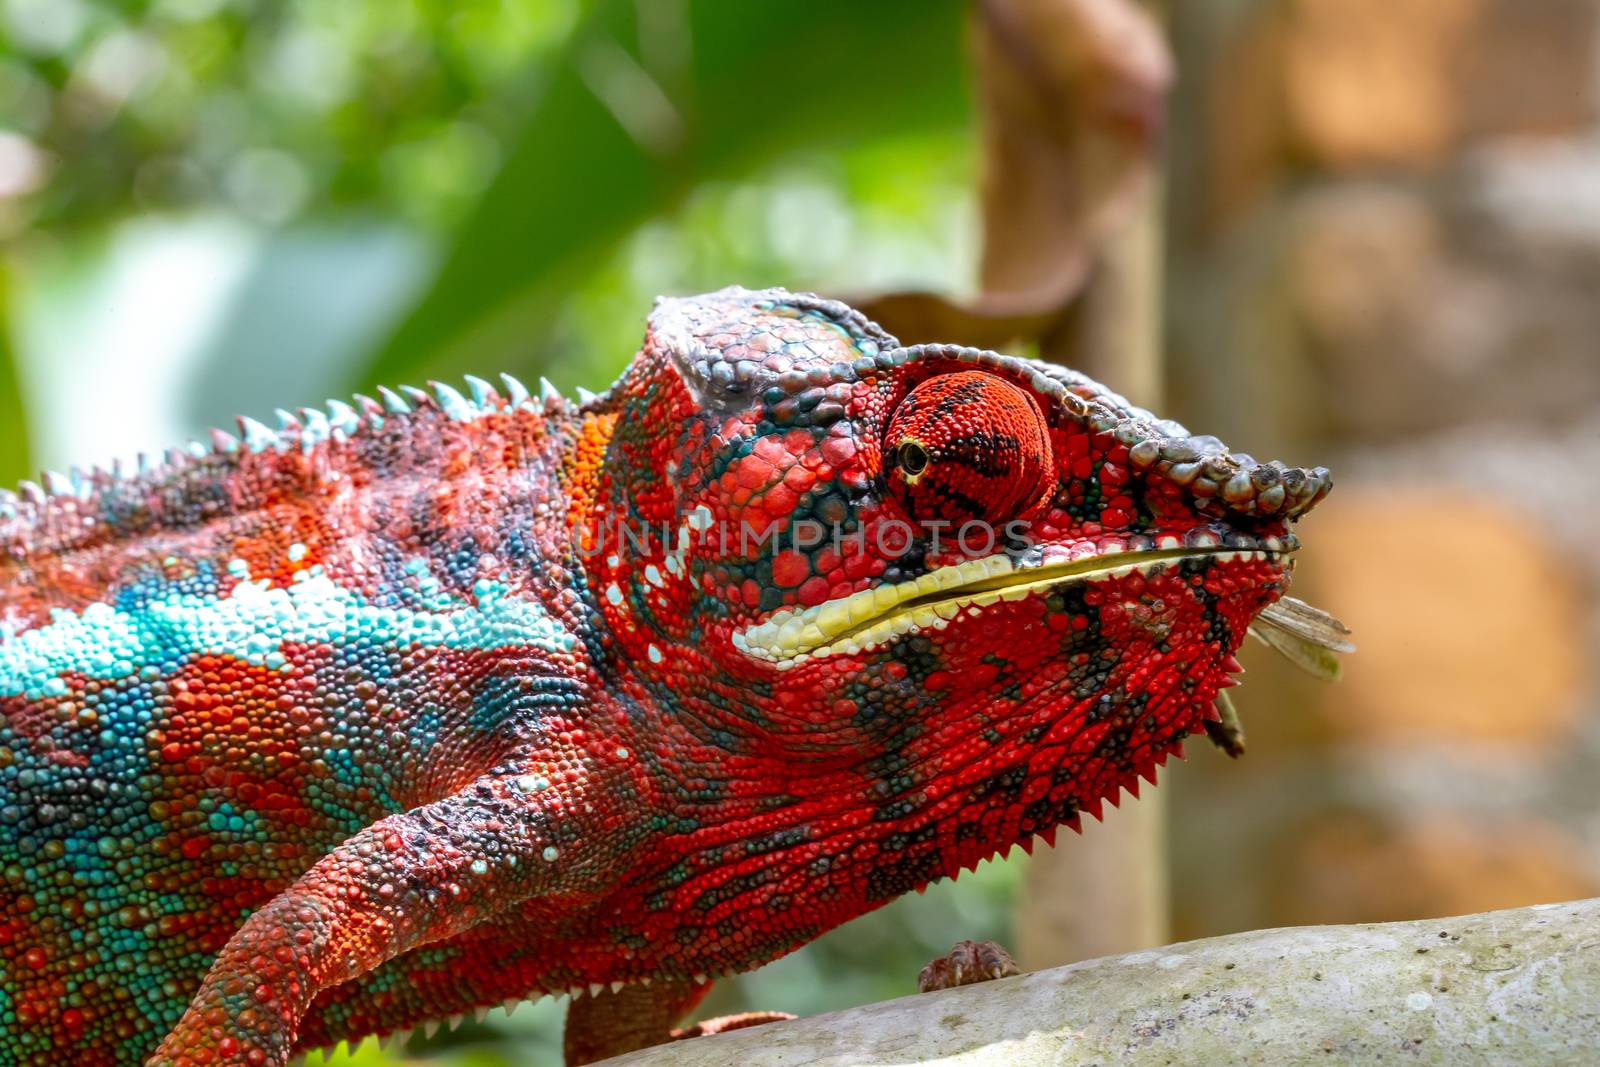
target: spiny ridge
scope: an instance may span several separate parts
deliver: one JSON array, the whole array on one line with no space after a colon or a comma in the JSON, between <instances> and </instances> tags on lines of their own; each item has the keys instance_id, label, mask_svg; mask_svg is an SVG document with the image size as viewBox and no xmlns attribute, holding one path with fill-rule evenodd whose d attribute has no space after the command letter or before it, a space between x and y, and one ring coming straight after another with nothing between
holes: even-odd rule
<instances>
[{"instance_id":1,"label":"spiny ridge","mask_svg":"<svg viewBox=\"0 0 1600 1067\"><path fill-rule=\"evenodd\" d=\"M252 457L297 453L308 458L328 443L365 440L383 429L390 418L425 418L432 412L464 424L484 415L520 410L548 414L566 410L566 402L533 401L526 386L510 375L502 375L504 393L480 378L465 378L466 393L443 383L431 383L429 391L402 386L407 399L388 387L377 390L383 402L358 394L349 402L331 399L321 408L277 409L275 428L247 415L237 418L237 434L211 428L203 440L170 447L158 457L140 453L135 471L125 470L123 464L42 472L38 481L22 481L15 490L0 488L0 555L18 559L118 535L102 524L106 513L139 516L138 530L161 526L166 516L183 510L185 502L206 499L208 515L216 509L215 484L236 474ZM283 473L304 476L306 470L290 465Z\"/></svg>"}]
</instances>

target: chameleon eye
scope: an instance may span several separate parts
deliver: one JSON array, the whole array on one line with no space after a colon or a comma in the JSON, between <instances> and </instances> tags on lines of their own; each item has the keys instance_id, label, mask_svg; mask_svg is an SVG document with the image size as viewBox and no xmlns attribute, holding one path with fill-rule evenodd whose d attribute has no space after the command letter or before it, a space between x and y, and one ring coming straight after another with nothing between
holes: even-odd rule
<instances>
[{"instance_id":1,"label":"chameleon eye","mask_svg":"<svg viewBox=\"0 0 1600 1067\"><path fill-rule=\"evenodd\" d=\"M971 521L1002 523L1031 511L1047 497L1053 486L1053 460L1048 428L1036 401L1027 392L990 373L963 371L933 377L914 388L893 412L884 435L885 479L890 491L910 516L919 521L946 520L958 525Z\"/></svg>"},{"instance_id":2,"label":"chameleon eye","mask_svg":"<svg viewBox=\"0 0 1600 1067\"><path fill-rule=\"evenodd\" d=\"M900 470L907 478L919 477L929 464L930 460L927 452L919 442L907 439L902 441L896 449L897 462Z\"/></svg>"}]
</instances>

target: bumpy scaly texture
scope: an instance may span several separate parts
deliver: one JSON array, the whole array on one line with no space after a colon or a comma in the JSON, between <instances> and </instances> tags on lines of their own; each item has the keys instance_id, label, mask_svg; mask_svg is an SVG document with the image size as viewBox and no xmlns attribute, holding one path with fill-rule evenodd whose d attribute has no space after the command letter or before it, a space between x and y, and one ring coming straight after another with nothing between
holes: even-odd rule
<instances>
[{"instance_id":1,"label":"bumpy scaly texture","mask_svg":"<svg viewBox=\"0 0 1600 1067\"><path fill-rule=\"evenodd\" d=\"M284 416L280 432L252 423L136 476L80 475L0 501L0 1061L23 1064L281 1064L296 1049L398 1030L517 998L578 989L568 1053L582 1060L661 1039L716 975L756 966L910 890L1096 812L1202 728L1250 620L1283 592L1295 542L1287 527L1329 488L1326 473L1258 464L1142 411L1064 368L947 346L902 347L851 310L810 296L735 290L657 306L642 351L612 390L579 404L479 382Z\"/></svg>"}]
</instances>

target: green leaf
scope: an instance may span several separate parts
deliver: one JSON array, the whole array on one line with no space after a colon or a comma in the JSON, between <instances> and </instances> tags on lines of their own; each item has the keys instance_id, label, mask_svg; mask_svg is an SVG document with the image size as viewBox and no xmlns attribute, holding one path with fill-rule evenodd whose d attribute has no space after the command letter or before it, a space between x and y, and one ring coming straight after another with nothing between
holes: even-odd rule
<instances>
[{"instance_id":1,"label":"green leaf","mask_svg":"<svg viewBox=\"0 0 1600 1067\"><path fill-rule=\"evenodd\" d=\"M670 209L699 182L752 170L788 150L845 147L886 132L964 124L969 114L962 36L964 5L958 0L818 0L802 5L730 0L689 0L676 4L602 0L575 30L563 53L551 63L520 138L476 209L462 226L432 285L359 376L365 384L410 382L460 369L528 368L562 299L642 221Z\"/></svg>"},{"instance_id":2,"label":"green leaf","mask_svg":"<svg viewBox=\"0 0 1600 1067\"><path fill-rule=\"evenodd\" d=\"M0 488L12 488L21 480L35 474L30 462L27 424L16 363L15 346L10 327L11 300L8 268L0 262Z\"/></svg>"}]
</instances>

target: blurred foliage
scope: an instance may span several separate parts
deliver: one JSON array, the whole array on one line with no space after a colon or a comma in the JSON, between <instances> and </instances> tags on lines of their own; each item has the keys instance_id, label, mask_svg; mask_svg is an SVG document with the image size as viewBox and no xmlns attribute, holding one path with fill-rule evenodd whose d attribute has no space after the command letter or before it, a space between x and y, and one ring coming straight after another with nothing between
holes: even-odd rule
<instances>
[{"instance_id":1,"label":"blurred foliage","mask_svg":"<svg viewBox=\"0 0 1600 1067\"><path fill-rule=\"evenodd\" d=\"M40 157L39 188L9 225L82 226L140 211L222 206L267 223L283 222L309 207L346 206L379 211L434 230L448 227L464 213L496 170L504 141L523 118L511 92L537 67L536 58L563 41L579 10L575 0L338 0L3 0L0 4L0 124L28 140Z\"/></svg>"},{"instance_id":2,"label":"blurred foliage","mask_svg":"<svg viewBox=\"0 0 1600 1067\"><path fill-rule=\"evenodd\" d=\"M33 472L28 460L28 437L15 355L15 345L11 334L9 316L9 273L4 264L0 262L0 486L11 486Z\"/></svg>"},{"instance_id":3,"label":"blurred foliage","mask_svg":"<svg viewBox=\"0 0 1600 1067\"><path fill-rule=\"evenodd\" d=\"M17 284L0 290L0 479L21 476L27 444L16 381L35 416L35 449L53 465L105 459L78 446L94 421L165 426L150 410L169 411L173 437L247 413L312 402L339 382L386 383L507 370L600 389L634 353L652 297L737 283L856 292L907 285L948 291L968 286L976 258L974 161L959 0L823 0L804 6L706 0L0 0L0 283L9 268ZM913 992L917 969L959 937L1005 938L1018 865L1001 862L883 909L756 973L718 984L706 1012L772 1008L808 1014ZM558 1062L560 1004L549 1000L411 1043L405 1055L469 1067ZM334 1061L371 1067L401 1059L369 1042ZM134 395L142 380L183 397ZM184 340L161 340L175 322Z\"/></svg>"},{"instance_id":4,"label":"blurred foliage","mask_svg":"<svg viewBox=\"0 0 1600 1067\"><path fill-rule=\"evenodd\" d=\"M368 376L371 381L424 379L441 367L499 357L535 342L570 283L645 219L670 208L694 185L727 174L747 173L779 152L823 143L836 152L870 135L962 121L965 79L960 40L962 5L954 0L814 0L803 8L711 0L650 4L618 2L597 3L553 61L518 142L459 233L433 286L382 352Z\"/></svg>"},{"instance_id":5,"label":"blurred foliage","mask_svg":"<svg viewBox=\"0 0 1600 1067\"><path fill-rule=\"evenodd\" d=\"M628 235L556 309L546 325L544 346L515 345L499 358L458 360L453 366L504 364L529 374L545 373L562 386L610 381L634 353L642 336L642 318L656 294L705 291L731 283L825 289L832 294L883 289L905 284L949 288L966 282L976 256L971 195L971 146L955 131L929 131L882 138L843 153L795 153L741 180L712 180L695 188L680 209L648 220Z\"/></svg>"}]
</instances>

